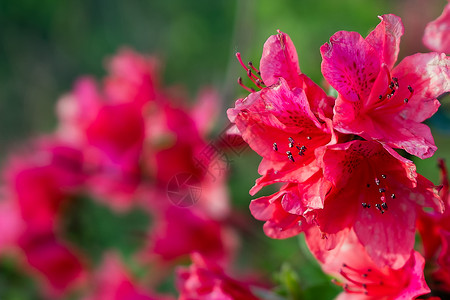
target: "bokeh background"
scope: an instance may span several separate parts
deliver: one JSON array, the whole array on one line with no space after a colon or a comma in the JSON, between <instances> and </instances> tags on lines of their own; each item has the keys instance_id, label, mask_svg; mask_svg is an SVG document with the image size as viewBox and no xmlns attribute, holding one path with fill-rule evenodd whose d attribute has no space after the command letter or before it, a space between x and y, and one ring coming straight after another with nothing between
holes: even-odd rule
<instances>
[{"instance_id":1,"label":"bokeh background","mask_svg":"<svg viewBox=\"0 0 450 300\"><path fill-rule=\"evenodd\" d=\"M178 0L154 1L89 0L69 1L47 0L0 0L0 163L10 150L32 136L52 131L56 125L55 104L60 96L71 90L73 82L80 76L88 74L100 78L105 75L104 60L125 46L160 57L163 63L163 81L165 85L181 85L192 98L203 85L213 85L220 92L222 110L213 133L217 134L227 125L226 108L231 107L237 98L245 95L245 91L236 84L237 77L246 75L235 58L236 51L240 51L244 60L258 63L264 41L279 29L289 34L297 48L302 71L318 83L322 81L320 70L321 59L319 48L335 32L341 30L357 31L365 35L378 24L377 14L394 13L403 18L405 33L401 46L400 58L418 51L427 51L421 41L425 25L439 15L447 1L443 0L327 0L313 1L293 0L263 1L251 0ZM300 293L295 286L299 281L311 280L313 289L304 295L312 297L320 290L329 293L322 298L329 299L338 291L329 284L329 279L320 273L297 238L279 241L273 241L263 235L260 223L252 220L248 208L251 197L247 193L257 176L258 157L247 151L240 156L232 157L229 185L232 203L252 225L247 234L252 235L251 243L244 242L237 262L273 276L275 282L284 282L283 286L295 300ZM110 246L117 248L125 255L133 250L140 241L126 237L152 221L138 211L118 217L106 208L87 200L73 208L73 218L80 220L71 230L72 240L81 245L94 257ZM450 102L448 97L442 99L442 109L429 121L439 149L434 157L426 160L415 159L419 172L438 184L437 156L450 159ZM39 299L34 283L11 262L0 258L0 299ZM166 291L173 291L173 281L160 288ZM92 220L101 220L98 226L92 226Z\"/></svg>"}]
</instances>

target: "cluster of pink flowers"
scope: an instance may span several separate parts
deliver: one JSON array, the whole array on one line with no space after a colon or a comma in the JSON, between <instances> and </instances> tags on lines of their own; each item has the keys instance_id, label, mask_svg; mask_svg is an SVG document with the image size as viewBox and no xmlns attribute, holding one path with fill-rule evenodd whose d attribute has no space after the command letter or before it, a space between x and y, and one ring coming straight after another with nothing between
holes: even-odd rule
<instances>
[{"instance_id":1,"label":"cluster of pink flowers","mask_svg":"<svg viewBox=\"0 0 450 300\"><path fill-rule=\"evenodd\" d=\"M444 161L440 159L441 185L437 186L417 172L411 157L430 158L437 149L430 129L424 122L438 110L440 96L450 91L450 34L450 7L449 3L440 18L428 25L423 41L434 52L413 54L397 63L400 41L404 28L401 19L394 15L383 15L375 29L364 38L357 32L338 31L320 49L322 60L321 68L327 91L301 72L297 52L289 36L280 31L265 42L259 67L243 63L239 52L236 56L256 89L237 82L250 93L227 112L233 127L218 141L207 140L219 111L220 97L213 88L204 88L192 105L180 88L162 86L159 75L161 67L158 59L124 49L106 63L108 74L100 83L88 76L77 80L71 92L60 98L56 106L57 130L27 142L9 156L1 173L3 181L0 190L0 256L11 256L17 265L41 284L41 292L48 299L71 297L88 300L171 300L174 296L157 290L173 272L180 300L239 300L278 299L259 278L238 280L230 274L240 244L226 186L228 163L221 154L233 145L230 136L246 143L263 158L258 169L260 176L249 192L254 195L266 186L276 184L278 192L251 201L250 210L255 219L264 221L264 234L275 239L284 239L304 233L307 246L324 271L334 277L333 282L344 289L337 299L414 299L420 296L437 299L431 290L450 294L450 193L448 173ZM70 239L65 218L86 197L119 217L137 208L153 220L141 235L141 247L129 256L115 249L102 249L100 263ZM127 260L149 271L145 276L137 276L128 268ZM415 248L417 231L422 244ZM429 265L429 274L424 273L425 262Z\"/></svg>"},{"instance_id":2,"label":"cluster of pink flowers","mask_svg":"<svg viewBox=\"0 0 450 300\"><path fill-rule=\"evenodd\" d=\"M446 213L442 214L448 203L448 182L441 190L417 172L413 162L402 156L394 148L423 159L431 157L437 149L430 130L423 122L435 113L440 105L437 98L450 90L450 58L443 53L419 53L406 57L397 64L400 41L404 28L400 18L394 15L382 15L377 27L364 38L358 32L338 31L320 49L322 57L321 71L330 89L335 91L336 98L330 96L300 70L296 49L288 35L280 31L268 39L264 45L259 71L253 64L244 65L238 53L237 58L258 90L245 87L250 93L247 97L236 101L235 107L228 110L228 115L250 147L262 157L258 171L261 176L249 193L253 195L266 185L279 184L281 189L274 194L253 200L249 206L254 218L265 221L264 232L271 238L289 238L304 231L307 244L326 272L336 276L336 284L341 285L344 291L338 299L411 299L430 292L424 278L424 259L414 248L417 223L423 238L427 257L433 257L439 248L441 237L443 245L437 262L440 268L436 275L447 290L450 283L448 269L450 258L448 254L449 237ZM424 41L438 51L448 51L449 6L442 16L428 26Z\"/></svg>"},{"instance_id":3,"label":"cluster of pink flowers","mask_svg":"<svg viewBox=\"0 0 450 300\"><path fill-rule=\"evenodd\" d=\"M90 76L79 79L70 93L62 97L57 103L58 127L53 133L33 139L17 149L8 160L3 171L4 184L2 188L0 253L13 257L26 272L37 277L47 298L58 298L74 291L81 291L86 299L172 299L172 296L154 295L149 291L171 273L173 266L195 254L194 263L213 261L218 265L211 273L218 272L218 279L224 272L217 269L231 260L237 244L235 234L228 222L230 211L225 183L227 167L219 155L204 153L208 146L207 135L210 131L220 103L217 92L211 88L202 89L194 106L189 105L183 92L178 88L163 88L158 80L159 64L156 58L143 56L129 49L123 49L107 63L109 75L99 84ZM82 197L89 197L119 216L137 207L153 218L147 232L142 232L143 247L132 258L153 271L145 287L125 269L122 257L113 251L103 251L103 265L97 270L94 260L67 238L68 232L64 224L66 216ZM183 299L198 299L193 295L190 280L180 286ZM184 281L191 271L183 271L180 276ZM91 220L93 228L98 220ZM197 276L194 269L190 278Z\"/></svg>"}]
</instances>

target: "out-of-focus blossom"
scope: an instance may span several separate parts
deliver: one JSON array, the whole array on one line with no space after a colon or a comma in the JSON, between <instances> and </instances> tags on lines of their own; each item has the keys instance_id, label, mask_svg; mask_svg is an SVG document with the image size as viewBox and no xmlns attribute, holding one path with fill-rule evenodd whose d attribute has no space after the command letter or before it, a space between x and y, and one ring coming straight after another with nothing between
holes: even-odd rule
<instances>
[{"instance_id":1,"label":"out-of-focus blossom","mask_svg":"<svg viewBox=\"0 0 450 300\"><path fill-rule=\"evenodd\" d=\"M57 141L44 139L35 143L29 153L15 154L10 160L4 172L6 183L4 190L7 200L3 204L10 209L14 209L18 211L12 211L4 221L9 226L18 226L11 233L11 229L5 228L5 240L9 237L8 246L12 248L17 248L22 256L26 269L42 278L48 294L54 296L59 296L78 284L82 283L85 273L83 257L70 246L55 234L61 227L61 219L64 209L84 182L85 176L83 172L83 156L79 150Z\"/></svg>"},{"instance_id":2,"label":"out-of-focus blossom","mask_svg":"<svg viewBox=\"0 0 450 300\"><path fill-rule=\"evenodd\" d=\"M423 43L431 50L439 52L450 53L450 2L445 7L441 15L435 20L431 22L426 26L425 31L423 38Z\"/></svg>"},{"instance_id":3,"label":"out-of-focus blossom","mask_svg":"<svg viewBox=\"0 0 450 300\"><path fill-rule=\"evenodd\" d=\"M75 85L73 92L68 96L63 97L58 104L58 109L60 121L60 127L58 131L60 137L82 149L86 157L86 164L89 169L89 184L92 190L98 195L100 200L105 201L114 208L121 209L129 208L132 203L131 199L138 186L141 176L139 167L145 132L144 117L140 106L135 102L116 102L103 96L98 90L94 80L87 78L79 80Z\"/></svg>"},{"instance_id":4,"label":"out-of-focus blossom","mask_svg":"<svg viewBox=\"0 0 450 300\"><path fill-rule=\"evenodd\" d=\"M145 290L137 284L135 280L130 276L117 255L113 253L106 253L102 264L91 282L92 288L92 292L86 297L82 299L87 300L171 300L175 298L170 296L156 295Z\"/></svg>"},{"instance_id":5,"label":"out-of-focus blossom","mask_svg":"<svg viewBox=\"0 0 450 300\"><path fill-rule=\"evenodd\" d=\"M382 15L380 24L364 39L359 33L342 31L338 32L331 37L330 42L323 45L321 51L323 59L322 66L322 72L327 81L339 92L334 109L334 116L333 121L335 129L343 133L359 135L368 140L375 140L395 148L400 148L423 159L432 156L436 149L430 129L422 123L436 112L440 104L436 98L450 89L450 59L443 54L434 53L416 54L406 57L394 68L399 50L400 37L403 33L404 29L400 18L394 15Z\"/></svg>"},{"instance_id":6,"label":"out-of-focus blossom","mask_svg":"<svg viewBox=\"0 0 450 300\"><path fill-rule=\"evenodd\" d=\"M420 212L417 224L417 228L421 237L425 257L434 272L432 273L433 282L436 288L450 293L450 253L449 249L450 235L450 196L448 172L443 159L439 159L439 166L441 170L441 181L442 187L439 193L443 201L445 209L443 215L432 211L420 211Z\"/></svg>"},{"instance_id":7,"label":"out-of-focus blossom","mask_svg":"<svg viewBox=\"0 0 450 300\"><path fill-rule=\"evenodd\" d=\"M238 281L226 275L222 268L211 261L207 260L198 253L191 254L193 264L187 268L178 268L177 273L177 288L180 293L179 300L238 300L242 299L255 300L260 299L254 295L248 284Z\"/></svg>"},{"instance_id":8,"label":"out-of-focus blossom","mask_svg":"<svg viewBox=\"0 0 450 300\"><path fill-rule=\"evenodd\" d=\"M106 98L115 103L132 102L142 107L147 103L153 101L158 101L161 97L162 91L160 87L159 79L160 63L156 57L147 56L137 53L130 49L124 48L117 54L108 61L107 67L109 74L104 81L104 89Z\"/></svg>"},{"instance_id":9,"label":"out-of-focus blossom","mask_svg":"<svg viewBox=\"0 0 450 300\"><path fill-rule=\"evenodd\" d=\"M324 250L326 246L327 241L323 239L319 231L315 228L311 228L307 233L307 243L310 249L319 261L324 271L333 275L338 279L334 282L343 287L344 291L336 298L340 300L348 299L355 300L369 300L382 299L386 300L401 299L415 299L415 297L428 293L430 290L426 284L423 272L425 261L418 252L412 251L408 259L402 268L398 269L393 269L386 266L381 268L372 261L365 248L359 241L355 233L351 230L341 242L341 244L333 250L328 251Z\"/></svg>"}]
</instances>

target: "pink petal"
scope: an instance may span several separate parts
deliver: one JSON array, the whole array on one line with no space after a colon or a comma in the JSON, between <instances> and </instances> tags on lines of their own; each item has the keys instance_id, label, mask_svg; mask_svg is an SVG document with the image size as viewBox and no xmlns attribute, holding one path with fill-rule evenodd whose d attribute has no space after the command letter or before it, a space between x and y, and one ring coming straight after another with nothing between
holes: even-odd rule
<instances>
[{"instance_id":1,"label":"pink petal","mask_svg":"<svg viewBox=\"0 0 450 300\"><path fill-rule=\"evenodd\" d=\"M330 42L321 46L322 62L322 72L325 78L346 100L355 102L360 101L365 101L369 96L374 82L379 72L381 62L378 54L375 49L356 32L349 32L341 31L336 33L330 38Z\"/></svg>"},{"instance_id":2,"label":"pink petal","mask_svg":"<svg viewBox=\"0 0 450 300\"><path fill-rule=\"evenodd\" d=\"M367 252L376 264L381 267L386 266L396 269L401 268L409 258L414 245L416 215L415 206L409 205L403 201L390 201L389 205L388 212L382 214L375 209L367 209L360 207L357 219L355 220L354 229L360 241L365 247Z\"/></svg>"},{"instance_id":3,"label":"pink petal","mask_svg":"<svg viewBox=\"0 0 450 300\"><path fill-rule=\"evenodd\" d=\"M387 64L388 68L392 69L397 59L399 51L400 38L404 32L404 28L400 17L396 16L392 14L386 14L388 15L378 16L381 21L379 25L366 37L366 41L380 54L381 61Z\"/></svg>"},{"instance_id":4,"label":"pink petal","mask_svg":"<svg viewBox=\"0 0 450 300\"><path fill-rule=\"evenodd\" d=\"M444 54L430 53L423 54L419 53L405 58L392 70L392 76L398 78L398 82L400 86L397 97L401 99L408 98L409 100L407 104L400 114L403 119L409 119L418 122L422 122L430 117L436 112L440 105L439 101L435 98L446 92L450 91L450 58ZM409 84L414 90L412 98L410 96L410 91L406 88Z\"/></svg>"},{"instance_id":5,"label":"pink petal","mask_svg":"<svg viewBox=\"0 0 450 300\"><path fill-rule=\"evenodd\" d=\"M279 30L277 35L273 35L265 42L262 56L260 62L260 70L263 81L266 86L270 86L277 83L279 78L281 77L285 79L290 87L293 88L297 86L300 86L301 82L299 75L301 72L298 62L298 58L296 50L289 36Z\"/></svg>"},{"instance_id":6,"label":"pink petal","mask_svg":"<svg viewBox=\"0 0 450 300\"><path fill-rule=\"evenodd\" d=\"M441 15L435 20L431 22L427 25L425 29L425 33L423 37L423 43L431 50L439 52L450 53L450 3L445 6L445 7Z\"/></svg>"}]
</instances>

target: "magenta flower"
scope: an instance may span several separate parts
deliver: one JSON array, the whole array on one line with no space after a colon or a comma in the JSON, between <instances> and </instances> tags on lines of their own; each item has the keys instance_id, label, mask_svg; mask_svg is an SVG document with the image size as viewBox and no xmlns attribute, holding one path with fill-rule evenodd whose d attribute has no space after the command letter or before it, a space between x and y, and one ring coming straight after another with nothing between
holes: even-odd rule
<instances>
[{"instance_id":1,"label":"magenta flower","mask_svg":"<svg viewBox=\"0 0 450 300\"><path fill-rule=\"evenodd\" d=\"M83 298L85 300L160 300L170 300L174 299L173 297L161 295L154 295L140 287L138 285L134 279L130 276L120 260L119 256L114 253L106 253L103 260L102 264L99 269L94 275L91 283L92 290L87 297Z\"/></svg>"},{"instance_id":2,"label":"magenta flower","mask_svg":"<svg viewBox=\"0 0 450 300\"><path fill-rule=\"evenodd\" d=\"M85 263L82 259L82 256L74 250L71 246L64 242L59 240L51 231L38 232L32 228L28 228L19 239L18 244L22 250L27 264L32 274L34 273L43 280L44 286L49 294L53 296L60 296L76 286L82 284L86 278Z\"/></svg>"},{"instance_id":3,"label":"magenta flower","mask_svg":"<svg viewBox=\"0 0 450 300\"><path fill-rule=\"evenodd\" d=\"M180 208L168 204L164 209L154 209L155 223L152 225L149 248L143 253L144 257L156 258L157 262L166 263L172 262L187 256L193 252L197 252L210 259L217 261L224 262L229 260L233 254L236 244L235 237L230 230L221 222L213 219L200 209L195 207L187 208Z\"/></svg>"},{"instance_id":4,"label":"magenta flower","mask_svg":"<svg viewBox=\"0 0 450 300\"><path fill-rule=\"evenodd\" d=\"M353 228L358 238L374 262L381 267L386 265L395 269L400 268L408 259L414 244L414 239L417 210L423 207L431 207L439 212L443 211L442 203L433 184L422 176L416 173L415 165L410 161L402 157L390 148L385 149L380 143L372 141L354 141L346 143L328 146L323 154L322 165L324 177L332 183L333 187L327 195L322 210L317 210L317 223L324 234L333 236L348 228Z\"/></svg>"},{"instance_id":5,"label":"magenta flower","mask_svg":"<svg viewBox=\"0 0 450 300\"><path fill-rule=\"evenodd\" d=\"M237 100L235 108L228 110L228 115L231 121L235 123L243 138L263 159L259 167L259 173L264 176L257 180L255 187L250 191L253 195L263 186L276 182L303 182L307 180L319 170L316 160L315 149L334 141L330 122L321 123L311 110L304 89L290 89L285 79L281 78L278 83L251 94L247 98Z\"/></svg>"},{"instance_id":6,"label":"magenta flower","mask_svg":"<svg viewBox=\"0 0 450 300\"><path fill-rule=\"evenodd\" d=\"M131 199L139 184L141 175L139 165L144 141L145 127L143 112L138 103L129 101L116 103L100 94L94 81L88 78L83 78L76 83L72 94L61 99L59 105L60 128L58 133L61 139L73 144L82 149L86 157L86 164L89 169L89 185L94 193L98 196L99 200L105 201L114 208L121 210L130 207L132 203Z\"/></svg>"},{"instance_id":7,"label":"magenta flower","mask_svg":"<svg viewBox=\"0 0 450 300\"><path fill-rule=\"evenodd\" d=\"M326 242L316 228L311 228L307 234L307 243L309 248L319 261L324 271L337 277L334 281L337 285L342 286L344 291L336 298L340 300L375 300L414 299L418 296L431 292L425 281L423 271L425 262L422 256L418 252L412 251L403 267L399 269L393 269L386 266L380 267L372 261L365 248L359 241L355 233L352 230L335 250L328 251L324 250Z\"/></svg>"},{"instance_id":8,"label":"magenta flower","mask_svg":"<svg viewBox=\"0 0 450 300\"><path fill-rule=\"evenodd\" d=\"M335 129L343 133L359 135L367 140L376 140L395 148L400 148L423 159L432 156L436 149L430 130L423 122L434 114L440 105L436 98L450 89L450 59L443 54L434 53L418 54L406 57L394 68L399 50L400 38L404 30L400 18L394 15L382 15L380 24L364 39L359 33L342 31L338 32L332 36L329 43L324 44L321 48L322 58L322 72L325 78L339 93L334 109L334 114L333 122Z\"/></svg>"},{"instance_id":9,"label":"magenta flower","mask_svg":"<svg viewBox=\"0 0 450 300\"><path fill-rule=\"evenodd\" d=\"M19 253L23 255L26 269L40 277L43 281L48 293L55 296L60 296L76 285L81 283L85 276L85 266L82 256L78 253L67 243L61 240L56 233L59 227L64 207L72 200L72 196L81 188L85 178L82 167L84 162L82 154L79 150L53 140L44 140L35 143L32 148L33 152L20 155L14 155L5 170L7 203L11 203L18 212L12 212L5 221L15 223L17 227L6 246L19 248ZM5 239L12 229L5 228Z\"/></svg>"},{"instance_id":10,"label":"magenta flower","mask_svg":"<svg viewBox=\"0 0 450 300\"><path fill-rule=\"evenodd\" d=\"M132 102L137 104L142 107L148 102L157 100L161 97L161 93L159 85L159 74L160 64L156 57L145 56L135 52L132 49L124 48L109 60L107 66L109 72L109 76L105 78L104 83L105 95L111 101L115 103Z\"/></svg>"},{"instance_id":11,"label":"magenta flower","mask_svg":"<svg viewBox=\"0 0 450 300\"><path fill-rule=\"evenodd\" d=\"M198 253L191 254L191 256L193 263L189 268L178 268L177 273L177 287L180 293L179 300L238 300L242 299L255 300L260 299L251 292L249 285L231 278L223 272L223 269L211 261L207 260Z\"/></svg>"},{"instance_id":12,"label":"magenta flower","mask_svg":"<svg viewBox=\"0 0 450 300\"><path fill-rule=\"evenodd\" d=\"M450 2L445 7L441 15L435 20L431 22L426 26L425 31L423 38L423 43L431 50L439 52L450 53Z\"/></svg>"}]
</instances>

